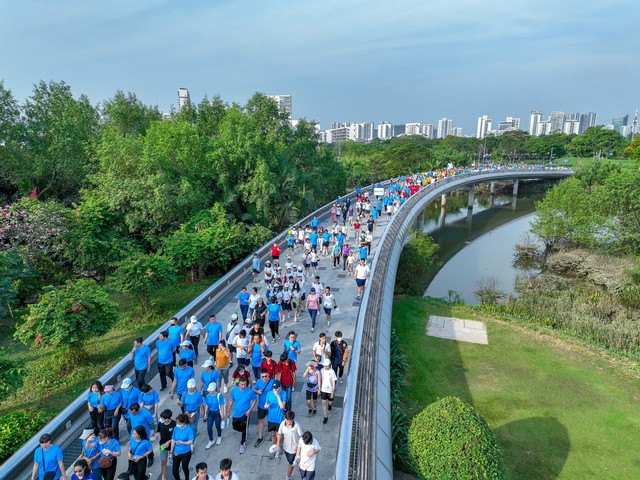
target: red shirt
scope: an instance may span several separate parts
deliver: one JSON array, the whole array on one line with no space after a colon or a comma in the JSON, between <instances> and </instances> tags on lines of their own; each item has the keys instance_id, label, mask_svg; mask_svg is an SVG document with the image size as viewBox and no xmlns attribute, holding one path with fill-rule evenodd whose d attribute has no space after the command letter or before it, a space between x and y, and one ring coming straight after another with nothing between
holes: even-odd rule
<instances>
[{"instance_id":1,"label":"red shirt","mask_svg":"<svg viewBox=\"0 0 640 480\"><path fill-rule=\"evenodd\" d=\"M280 374L280 381L283 387L294 386L293 378L297 369L295 362L289 361L283 362L279 361L277 365L276 372L278 374Z\"/></svg>"},{"instance_id":2,"label":"red shirt","mask_svg":"<svg viewBox=\"0 0 640 480\"><path fill-rule=\"evenodd\" d=\"M271 256L274 257L278 257L280 256L281 248L279 245L275 245L271 247Z\"/></svg>"},{"instance_id":3,"label":"red shirt","mask_svg":"<svg viewBox=\"0 0 640 480\"><path fill-rule=\"evenodd\" d=\"M274 379L276 372L277 363L273 361L267 362L267 360L266 359L261 362L261 364L260 368L262 369L266 369L269 373L269 378Z\"/></svg>"}]
</instances>

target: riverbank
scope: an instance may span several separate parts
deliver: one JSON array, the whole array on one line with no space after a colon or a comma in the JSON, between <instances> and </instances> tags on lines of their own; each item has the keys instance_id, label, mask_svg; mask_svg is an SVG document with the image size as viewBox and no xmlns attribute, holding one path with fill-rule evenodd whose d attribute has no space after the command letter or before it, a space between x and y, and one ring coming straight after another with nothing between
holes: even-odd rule
<instances>
[{"instance_id":1,"label":"riverbank","mask_svg":"<svg viewBox=\"0 0 640 480\"><path fill-rule=\"evenodd\" d=\"M509 477L522 479L625 478L640 478L640 466L635 463L635 440L640 432L640 422L635 412L640 397L637 363L621 360L607 354L602 350L573 338L569 335L539 326L520 326L509 323L476 307L453 306L431 298L397 297L394 306L393 324L410 366L402 392L403 404L408 413L414 414L438 398L448 395L457 396L474 406L485 417L496 434L504 454ZM479 345L427 337L424 332L429 315L452 316L486 322L490 345Z\"/></svg>"}]
</instances>

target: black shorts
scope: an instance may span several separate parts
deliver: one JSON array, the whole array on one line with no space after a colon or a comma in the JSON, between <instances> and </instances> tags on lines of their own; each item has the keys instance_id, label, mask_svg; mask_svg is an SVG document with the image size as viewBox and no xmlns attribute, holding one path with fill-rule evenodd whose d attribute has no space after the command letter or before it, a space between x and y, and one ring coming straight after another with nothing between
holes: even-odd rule
<instances>
[{"instance_id":1,"label":"black shorts","mask_svg":"<svg viewBox=\"0 0 640 480\"><path fill-rule=\"evenodd\" d=\"M329 242L324 242L323 240L322 245L323 247L327 247L329 246Z\"/></svg>"},{"instance_id":2,"label":"black shorts","mask_svg":"<svg viewBox=\"0 0 640 480\"><path fill-rule=\"evenodd\" d=\"M257 410L257 415L259 420L264 419L267 415L268 414L268 410L258 407Z\"/></svg>"},{"instance_id":3,"label":"black shorts","mask_svg":"<svg viewBox=\"0 0 640 480\"><path fill-rule=\"evenodd\" d=\"M317 400L318 396L318 392L313 392L306 390L306 400L312 400L310 399Z\"/></svg>"},{"instance_id":4,"label":"black shorts","mask_svg":"<svg viewBox=\"0 0 640 480\"><path fill-rule=\"evenodd\" d=\"M332 400L333 394L325 392L321 392L321 399L324 400Z\"/></svg>"},{"instance_id":5,"label":"black shorts","mask_svg":"<svg viewBox=\"0 0 640 480\"><path fill-rule=\"evenodd\" d=\"M268 422L268 431L271 432L273 431L276 432L278 431L280 424L281 423L273 422Z\"/></svg>"},{"instance_id":6,"label":"black shorts","mask_svg":"<svg viewBox=\"0 0 640 480\"><path fill-rule=\"evenodd\" d=\"M284 451L286 459L289 464L289 465L293 465L294 462L296 457L296 453L291 453Z\"/></svg>"},{"instance_id":7,"label":"black shorts","mask_svg":"<svg viewBox=\"0 0 640 480\"><path fill-rule=\"evenodd\" d=\"M318 262L313 262L312 260L311 265L311 266L315 268L316 267L318 266Z\"/></svg>"},{"instance_id":8,"label":"black shorts","mask_svg":"<svg viewBox=\"0 0 640 480\"><path fill-rule=\"evenodd\" d=\"M291 304L291 302L283 302L281 305L283 311L289 311L292 309Z\"/></svg>"},{"instance_id":9,"label":"black shorts","mask_svg":"<svg viewBox=\"0 0 640 480\"><path fill-rule=\"evenodd\" d=\"M331 308L323 307L324 311L327 316L330 316L332 311L332 309Z\"/></svg>"},{"instance_id":10,"label":"black shorts","mask_svg":"<svg viewBox=\"0 0 640 480\"><path fill-rule=\"evenodd\" d=\"M356 283L358 287L364 286L366 283L366 279L356 279Z\"/></svg>"}]
</instances>

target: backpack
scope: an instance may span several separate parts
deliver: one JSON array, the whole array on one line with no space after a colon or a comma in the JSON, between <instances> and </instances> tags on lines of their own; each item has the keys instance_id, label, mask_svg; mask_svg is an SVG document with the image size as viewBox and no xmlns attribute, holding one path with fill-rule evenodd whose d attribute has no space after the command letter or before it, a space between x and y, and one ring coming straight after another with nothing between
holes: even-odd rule
<instances>
[{"instance_id":1,"label":"backpack","mask_svg":"<svg viewBox=\"0 0 640 480\"><path fill-rule=\"evenodd\" d=\"M333 363L335 364L342 363L343 349L342 342L338 342L335 340L333 341L332 341L330 345L331 351L331 358Z\"/></svg>"}]
</instances>

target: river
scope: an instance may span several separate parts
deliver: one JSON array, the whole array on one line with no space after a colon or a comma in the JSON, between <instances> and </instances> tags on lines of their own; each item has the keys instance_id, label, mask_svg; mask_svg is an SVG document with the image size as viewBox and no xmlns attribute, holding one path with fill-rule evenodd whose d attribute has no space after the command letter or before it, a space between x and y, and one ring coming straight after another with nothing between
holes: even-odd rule
<instances>
[{"instance_id":1,"label":"river","mask_svg":"<svg viewBox=\"0 0 640 480\"><path fill-rule=\"evenodd\" d=\"M432 278L424 295L428 296L448 298L450 289L457 292L466 304L479 304L473 293L478 287L480 281L492 278L497 281L497 289L508 294L512 293L516 275L531 274L513 266L513 247L530 229L530 224L534 216L534 203L544 197L544 192L519 193L514 209L511 195L495 195L492 204L489 197L476 195L470 226L467 217L467 194L448 198L444 225L440 226L440 202L433 202L426 213L424 229L440 246L437 266L432 269Z\"/></svg>"}]
</instances>

